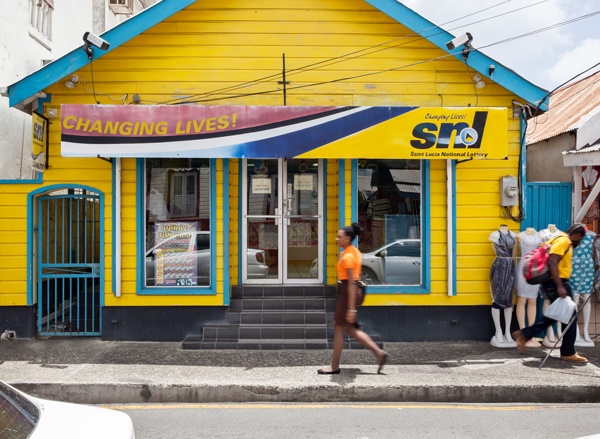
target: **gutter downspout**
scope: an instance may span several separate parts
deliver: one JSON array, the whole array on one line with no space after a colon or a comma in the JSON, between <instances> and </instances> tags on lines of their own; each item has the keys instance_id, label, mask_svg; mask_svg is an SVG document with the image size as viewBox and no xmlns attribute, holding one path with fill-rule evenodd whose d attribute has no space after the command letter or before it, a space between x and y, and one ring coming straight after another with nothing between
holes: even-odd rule
<instances>
[{"instance_id":1,"label":"gutter downspout","mask_svg":"<svg viewBox=\"0 0 600 439\"><path fill-rule=\"evenodd\" d=\"M454 202L454 171L453 160L447 160L447 165L446 169L447 177L447 296L454 296L454 257L455 253L454 238L454 229L455 225L454 220L455 215Z\"/></svg>"},{"instance_id":2,"label":"gutter downspout","mask_svg":"<svg viewBox=\"0 0 600 439\"><path fill-rule=\"evenodd\" d=\"M115 220L115 271L114 269L115 277L115 297L121 297L122 289L122 226L121 228L122 220L122 216L121 212L122 208L121 204L122 188L122 175L121 158L115 158L116 162L115 171Z\"/></svg>"}]
</instances>

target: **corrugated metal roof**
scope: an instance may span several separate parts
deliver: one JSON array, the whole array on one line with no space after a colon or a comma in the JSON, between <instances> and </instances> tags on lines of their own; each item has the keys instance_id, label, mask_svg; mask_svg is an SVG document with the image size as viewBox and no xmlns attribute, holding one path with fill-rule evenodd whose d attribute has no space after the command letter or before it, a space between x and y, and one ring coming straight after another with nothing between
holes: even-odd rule
<instances>
[{"instance_id":1,"label":"corrugated metal roof","mask_svg":"<svg viewBox=\"0 0 600 439\"><path fill-rule=\"evenodd\" d=\"M528 121L527 136L527 145L533 144L579 128L588 119L600 111L600 71L577 82L565 86L554 92L550 98L549 109L548 111Z\"/></svg>"}]
</instances>

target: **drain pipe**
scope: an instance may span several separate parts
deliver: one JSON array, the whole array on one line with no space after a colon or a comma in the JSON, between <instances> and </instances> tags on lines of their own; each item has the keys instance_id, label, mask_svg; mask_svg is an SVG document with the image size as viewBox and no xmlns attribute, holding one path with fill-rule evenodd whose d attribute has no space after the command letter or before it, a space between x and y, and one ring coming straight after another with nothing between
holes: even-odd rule
<instances>
[{"instance_id":1,"label":"drain pipe","mask_svg":"<svg viewBox=\"0 0 600 439\"><path fill-rule=\"evenodd\" d=\"M454 168L452 160L447 160L447 167L446 171L447 175L447 296L454 296L454 229L455 225L454 220L455 214L454 209L455 205L454 200Z\"/></svg>"},{"instance_id":2,"label":"drain pipe","mask_svg":"<svg viewBox=\"0 0 600 439\"><path fill-rule=\"evenodd\" d=\"M122 229L121 225L122 221L122 216L121 212L122 210L121 201L122 189L121 185L122 179L122 175L121 158L115 158L116 161L115 166L115 195L114 199L115 207L115 231L114 235L115 243L115 267L114 271L115 281L115 297L121 297L122 287L122 238Z\"/></svg>"}]
</instances>

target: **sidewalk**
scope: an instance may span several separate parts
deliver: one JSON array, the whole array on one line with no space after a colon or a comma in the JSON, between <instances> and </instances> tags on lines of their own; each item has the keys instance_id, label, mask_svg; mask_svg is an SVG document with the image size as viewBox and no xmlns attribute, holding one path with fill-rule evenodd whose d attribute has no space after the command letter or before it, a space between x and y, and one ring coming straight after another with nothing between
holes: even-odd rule
<instances>
[{"instance_id":1,"label":"sidewalk","mask_svg":"<svg viewBox=\"0 0 600 439\"><path fill-rule=\"evenodd\" d=\"M329 376L317 375L316 370L329 362L331 351L183 351L178 343L114 342L92 338L0 342L0 379L36 396L73 402L94 404L179 402L183 403L228 402L378 402L541 403L600 402L600 347L580 349L580 353L590 359L590 364L580 365L560 361L556 350L540 371L538 367L548 349L533 349L525 356L514 349L498 349L482 342L386 343L385 348L392 356L381 375L376 374L377 367L370 352L361 350L344 350L341 374Z\"/></svg>"}]
</instances>

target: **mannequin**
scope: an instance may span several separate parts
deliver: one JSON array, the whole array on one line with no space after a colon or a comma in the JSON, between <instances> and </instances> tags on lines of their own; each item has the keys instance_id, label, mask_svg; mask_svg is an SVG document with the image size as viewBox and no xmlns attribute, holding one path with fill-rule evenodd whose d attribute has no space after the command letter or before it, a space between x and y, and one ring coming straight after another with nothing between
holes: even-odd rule
<instances>
[{"instance_id":1,"label":"mannequin","mask_svg":"<svg viewBox=\"0 0 600 439\"><path fill-rule=\"evenodd\" d=\"M536 321L537 301L539 294L539 285L531 285L527 283L522 273L521 264L520 260L517 271L517 292L518 298L516 310L516 314L520 330L532 324ZM526 230L519 233L516 238L519 245L520 257L540 246L543 242L541 235L533 227L528 227ZM527 340L526 347L541 347L540 343L534 339ZM527 321L524 317L527 316Z\"/></svg>"},{"instance_id":2,"label":"mannequin","mask_svg":"<svg viewBox=\"0 0 600 439\"><path fill-rule=\"evenodd\" d=\"M558 236L562 231L557 228L555 224L548 224L547 228L542 230L539 232L542 237L544 243ZM553 326L549 326L545 337L542 342L543 345L550 348L554 347L557 340L557 336L554 331ZM544 298L543 307L543 312L548 308L550 304L550 300ZM561 323L557 321L556 325L558 333L558 337L560 337L561 329ZM562 343L560 341L556 347L560 347Z\"/></svg>"},{"instance_id":3,"label":"mannequin","mask_svg":"<svg viewBox=\"0 0 600 439\"><path fill-rule=\"evenodd\" d=\"M576 304L580 305L580 297L584 303L592 292L594 280L594 270L595 262L593 258L593 250L594 244L598 241L594 232L588 230L584 238L580 243L573 251L573 269L571 277L571 282L574 295L573 299ZM580 332L580 327L577 328L577 338L574 346L585 347L592 347L595 345L589 334L589 325L591 313L591 304L588 300L581 312L583 316L583 336Z\"/></svg>"},{"instance_id":4,"label":"mannequin","mask_svg":"<svg viewBox=\"0 0 600 439\"><path fill-rule=\"evenodd\" d=\"M495 327L495 334L490 342L492 346L502 348L516 347L516 342L512 339L510 329L512 317L513 305L513 292L515 284L516 274L516 269L513 258L513 251L516 240L516 234L510 231L507 226L503 224L498 231L495 231L490 234L489 239L492 243L496 256L493 262L490 273L490 284L493 303L491 312ZM504 312L505 328L502 332L500 312Z\"/></svg>"}]
</instances>

